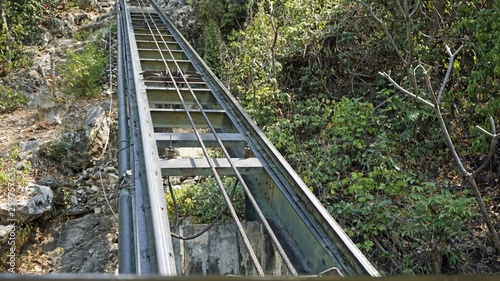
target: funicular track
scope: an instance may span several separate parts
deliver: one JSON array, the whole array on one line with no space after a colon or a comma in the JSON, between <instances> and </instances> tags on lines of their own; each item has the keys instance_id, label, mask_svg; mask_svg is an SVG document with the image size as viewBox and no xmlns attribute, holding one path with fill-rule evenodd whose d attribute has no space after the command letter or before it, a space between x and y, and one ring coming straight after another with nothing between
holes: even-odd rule
<instances>
[{"instance_id":1,"label":"funicular track","mask_svg":"<svg viewBox=\"0 0 500 281\"><path fill-rule=\"evenodd\" d=\"M155 4L146 0L119 0L117 4L118 28L119 169L122 176L120 199L120 229L119 248L121 273L144 274L177 275L172 240L179 236L171 233L164 192L164 180L171 176L211 175L219 187L257 274L261 276L265 274L231 202L231 196L225 189L223 176L233 176L246 195L247 209L246 219L253 218L261 223L287 268L289 275L315 275L331 269L342 275L360 275L379 276L378 273L352 242L279 153L250 119L232 95L227 91L183 37L161 12ZM171 155L173 147L195 147L202 150L203 158L176 158ZM212 157L214 149L218 158Z\"/></svg>"}]
</instances>

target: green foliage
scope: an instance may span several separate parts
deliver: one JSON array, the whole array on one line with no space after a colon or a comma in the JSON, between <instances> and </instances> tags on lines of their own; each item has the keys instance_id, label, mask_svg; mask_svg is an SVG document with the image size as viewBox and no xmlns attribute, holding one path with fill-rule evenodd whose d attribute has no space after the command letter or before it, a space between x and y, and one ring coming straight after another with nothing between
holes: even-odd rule
<instances>
[{"instance_id":1,"label":"green foliage","mask_svg":"<svg viewBox=\"0 0 500 281\"><path fill-rule=\"evenodd\" d=\"M222 72L220 49L221 44L223 44L220 33L217 23L213 20L209 20L209 23L205 27L203 31L204 33L205 44L204 49L204 60L210 67L213 72L218 76L220 76Z\"/></svg>"},{"instance_id":2,"label":"green foliage","mask_svg":"<svg viewBox=\"0 0 500 281\"><path fill-rule=\"evenodd\" d=\"M2 23L0 35L0 76L5 76L10 70L27 65L30 61L26 59L27 55L23 51L23 45L27 43L35 41L38 37L39 33L39 27L55 16L56 4L60 1L56 0L19 0L13 1L7 0L3 8L5 13L7 23ZM10 38L6 35L9 30Z\"/></svg>"},{"instance_id":3,"label":"green foliage","mask_svg":"<svg viewBox=\"0 0 500 281\"><path fill-rule=\"evenodd\" d=\"M76 96L93 96L99 91L99 85L98 81L107 63L107 58L106 54L103 50L99 50L97 46L93 43L89 43L81 52L77 53L71 50L66 53L66 61L63 67L63 86L66 93Z\"/></svg>"},{"instance_id":4,"label":"green foliage","mask_svg":"<svg viewBox=\"0 0 500 281\"><path fill-rule=\"evenodd\" d=\"M345 187L347 183L343 184L336 178L349 176L349 170L369 170L378 165L384 165L393 161L383 154L391 154L391 147L386 145L387 141L384 135L377 136L378 128L384 121L384 117L374 115L374 107L369 103L354 99L344 98L338 102L327 100L308 99L304 102L293 102L293 109L286 118L280 118L272 125L263 128L272 142L287 158L302 176L305 182L316 192L331 194Z\"/></svg>"},{"instance_id":5,"label":"green foliage","mask_svg":"<svg viewBox=\"0 0 500 281\"><path fill-rule=\"evenodd\" d=\"M184 217L188 216L193 217L195 223L209 223L213 221L226 204L222 196L220 189L213 178L208 178L197 183L184 185L179 189L174 189L174 195L179 208L179 216ZM240 219L244 219L245 207L245 195L243 189L238 183L232 201L235 209ZM171 220L175 217L175 208L169 191L166 195L168 213ZM229 195L231 194L235 182L235 178L224 178L223 183ZM226 213L221 219L221 221L233 221L227 210Z\"/></svg>"},{"instance_id":6,"label":"green foliage","mask_svg":"<svg viewBox=\"0 0 500 281\"><path fill-rule=\"evenodd\" d=\"M75 32L74 36L73 34L74 39L81 41L85 41L89 39L92 34L90 31L80 30L76 32Z\"/></svg>"},{"instance_id":7,"label":"green foliage","mask_svg":"<svg viewBox=\"0 0 500 281\"><path fill-rule=\"evenodd\" d=\"M20 168L17 167L17 160L19 153L19 147L15 146L16 147L11 148L8 154L6 159L0 158L0 195L6 195L12 192L17 192L19 191L18 187L26 186L29 182L30 162L26 163Z\"/></svg>"},{"instance_id":8,"label":"green foliage","mask_svg":"<svg viewBox=\"0 0 500 281\"><path fill-rule=\"evenodd\" d=\"M9 112L23 107L27 105L29 98L25 96L23 92L12 88L8 86L0 85L0 113Z\"/></svg>"},{"instance_id":9,"label":"green foliage","mask_svg":"<svg viewBox=\"0 0 500 281\"><path fill-rule=\"evenodd\" d=\"M458 21L458 28L464 28L471 36L471 50L463 57L461 65L458 69L463 75L470 71L470 76L465 78L468 92L475 98L482 100L488 100L494 92L498 93L500 89L500 84L497 82L500 77L500 24L498 20L500 16L500 2L496 1L464 1L459 4L457 8L461 13L470 15ZM487 114L493 115L495 109L500 110L498 106L497 101L496 106L486 108ZM472 59L473 64L467 63L466 59Z\"/></svg>"},{"instance_id":10,"label":"green foliage","mask_svg":"<svg viewBox=\"0 0 500 281\"><path fill-rule=\"evenodd\" d=\"M331 213L345 223L347 233L356 241L360 241L358 246L366 252L379 252L378 260L383 262L386 256L399 262L399 269L406 274L427 274L433 271L429 267L433 260L445 256L455 259L450 265L456 267L467 262L467 259L458 247L451 247L449 245L470 237L470 233L462 228L465 220L479 215L474 211L475 201L466 193L453 194L449 191L436 187L434 183L424 182L417 177L408 177L401 184L398 192L384 192L386 189L370 182L365 186L359 185L355 188L364 196L358 196L358 201L339 201L327 206ZM379 245L384 244L392 248L395 240L405 244L405 248L400 248L396 251L384 252L374 248L375 242ZM415 259L412 255L417 252L425 253L425 258ZM353 180L359 181L354 175Z\"/></svg>"},{"instance_id":11,"label":"green foliage","mask_svg":"<svg viewBox=\"0 0 500 281\"><path fill-rule=\"evenodd\" d=\"M463 224L475 218L473 197L459 188L449 188L448 180L453 180L452 161L433 112L415 100L402 95L376 73L392 70L391 76L406 88L411 88L411 78L408 74L416 69L419 96L431 100L434 93L426 93L422 68L429 70L434 89L438 90L447 67L446 45L455 50L463 43L465 48L454 64L452 74L441 101L441 108L461 156L488 150L487 137L469 138L478 135L475 125L480 124L488 130L487 116L500 116L500 101L497 70L499 54L498 1L412 1L411 35L408 39L405 20L396 1L364 1L367 7L356 1L260 0L250 7L246 24L229 34L222 31L220 37L228 41L227 48L218 48L226 74L223 79L264 132L360 247L391 273L430 274L440 266L436 261L446 256L448 266L460 273L467 259L457 244L470 236ZM390 43L387 35L373 18L367 6L383 21L396 46ZM406 67L400 57L411 60Z\"/></svg>"},{"instance_id":12,"label":"green foliage","mask_svg":"<svg viewBox=\"0 0 500 281\"><path fill-rule=\"evenodd\" d=\"M224 53L229 36L233 31L242 27L248 15L251 10L252 0L204 0L200 1L191 1L196 3L190 3L191 5L195 4L199 13L197 13L199 23L202 27L200 39L202 37L203 45L198 49L205 61L216 75L221 77L223 69L223 64L221 59Z\"/></svg>"}]
</instances>

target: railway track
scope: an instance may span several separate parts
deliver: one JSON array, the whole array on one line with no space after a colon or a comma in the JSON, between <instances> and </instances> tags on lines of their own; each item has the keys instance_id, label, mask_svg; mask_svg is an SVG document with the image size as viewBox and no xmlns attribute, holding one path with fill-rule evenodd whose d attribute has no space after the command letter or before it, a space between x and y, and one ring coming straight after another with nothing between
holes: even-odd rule
<instances>
[{"instance_id":1,"label":"railway track","mask_svg":"<svg viewBox=\"0 0 500 281\"><path fill-rule=\"evenodd\" d=\"M223 177L234 177L246 194L247 218L253 218L262 224L286 267L289 275L315 275L329 270L338 274L379 276L379 274L348 237L279 153L247 115L236 100L219 81L193 49L153 2L142 0L119 0L117 4L118 36L119 172L122 176L120 198L119 273L142 274L177 275L172 239L178 239L179 235L172 233L164 193L166 179L171 176L186 176L207 175L213 177L222 194L257 274L261 276L266 275L258 259L239 218L231 203L231 196L224 185ZM202 150L203 158L176 158L171 154L174 147L195 147Z\"/></svg>"}]
</instances>

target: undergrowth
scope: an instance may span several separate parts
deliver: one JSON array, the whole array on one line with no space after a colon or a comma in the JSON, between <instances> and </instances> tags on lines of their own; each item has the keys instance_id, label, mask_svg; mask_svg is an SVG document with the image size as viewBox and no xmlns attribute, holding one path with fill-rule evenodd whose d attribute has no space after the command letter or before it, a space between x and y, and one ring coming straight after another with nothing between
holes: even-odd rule
<instances>
[{"instance_id":1,"label":"undergrowth","mask_svg":"<svg viewBox=\"0 0 500 281\"><path fill-rule=\"evenodd\" d=\"M30 163L28 162L18 168L18 163L19 147L15 145L9 152L6 158L0 158L0 194L2 197L8 195L13 192L16 196L20 191L21 193L20 187L24 187L29 183L30 177Z\"/></svg>"},{"instance_id":2,"label":"undergrowth","mask_svg":"<svg viewBox=\"0 0 500 281\"><path fill-rule=\"evenodd\" d=\"M29 99L23 92L18 90L18 89L3 85L0 85L0 113L12 112L17 109L25 107L29 103Z\"/></svg>"},{"instance_id":3,"label":"undergrowth","mask_svg":"<svg viewBox=\"0 0 500 281\"><path fill-rule=\"evenodd\" d=\"M218 214L226 205L221 193L220 189L213 177L200 180L197 184L184 184L179 188L174 190L174 194L179 210L179 217L191 217L194 223L207 224L212 222ZM245 196L241 185L237 184L232 198L232 202L237 213L240 219L244 219L245 207ZM170 192L165 193L170 221L174 221L176 217L176 213ZM235 179L231 177L227 177L222 180L227 192L230 196L235 185ZM225 215L221 217L221 222L233 221L227 209Z\"/></svg>"},{"instance_id":4,"label":"undergrowth","mask_svg":"<svg viewBox=\"0 0 500 281\"><path fill-rule=\"evenodd\" d=\"M62 87L63 87L65 93L74 96L93 96L97 94L100 88L98 81L108 61L107 55L104 51L99 49L95 43L88 43L81 52L76 52L72 50L69 50L66 55L66 61L62 67L63 71Z\"/></svg>"}]
</instances>

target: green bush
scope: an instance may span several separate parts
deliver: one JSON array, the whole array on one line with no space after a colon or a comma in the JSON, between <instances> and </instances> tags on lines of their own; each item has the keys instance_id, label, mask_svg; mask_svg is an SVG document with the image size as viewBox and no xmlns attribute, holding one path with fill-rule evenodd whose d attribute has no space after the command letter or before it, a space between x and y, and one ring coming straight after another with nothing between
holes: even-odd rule
<instances>
[{"instance_id":1,"label":"green bush","mask_svg":"<svg viewBox=\"0 0 500 281\"><path fill-rule=\"evenodd\" d=\"M29 100L22 91L19 91L8 86L0 85L0 113L9 112L17 109L26 106Z\"/></svg>"},{"instance_id":2,"label":"green bush","mask_svg":"<svg viewBox=\"0 0 500 281\"><path fill-rule=\"evenodd\" d=\"M24 54L24 46L33 43L39 36L40 26L46 24L47 21L55 17L56 7L59 1L57 0L15 0L17 1L5 0L3 9L5 13L6 25L2 24L0 28L0 76L6 76L14 69L24 66L29 65L31 56ZM7 38L6 26L12 38Z\"/></svg>"},{"instance_id":3,"label":"green bush","mask_svg":"<svg viewBox=\"0 0 500 281\"><path fill-rule=\"evenodd\" d=\"M201 181L196 184L188 184L184 185L179 189L174 190L174 195L179 208L179 217L193 217L195 223L209 223L213 221L226 204L221 194L220 189L213 178L210 178L205 180ZM238 183L232 201L232 202L240 219L244 219L245 209L245 195L243 189ZM166 192L166 197L169 216L171 222L175 221L175 209L170 192ZM222 180L229 195L231 194L236 179L227 177ZM228 209L220 221L232 221Z\"/></svg>"},{"instance_id":4,"label":"green bush","mask_svg":"<svg viewBox=\"0 0 500 281\"><path fill-rule=\"evenodd\" d=\"M101 50L93 43L89 43L82 51L78 53L71 50L67 52L66 61L63 67L63 88L66 93L75 96L92 96L98 93L99 87L99 79L107 63L107 57L105 52Z\"/></svg>"},{"instance_id":5,"label":"green bush","mask_svg":"<svg viewBox=\"0 0 500 281\"><path fill-rule=\"evenodd\" d=\"M25 163L21 169L17 167L19 151L19 147L15 146L10 150L6 159L0 158L0 195L5 195L13 190L18 191L18 187L27 185L29 182L30 163Z\"/></svg>"}]
</instances>

